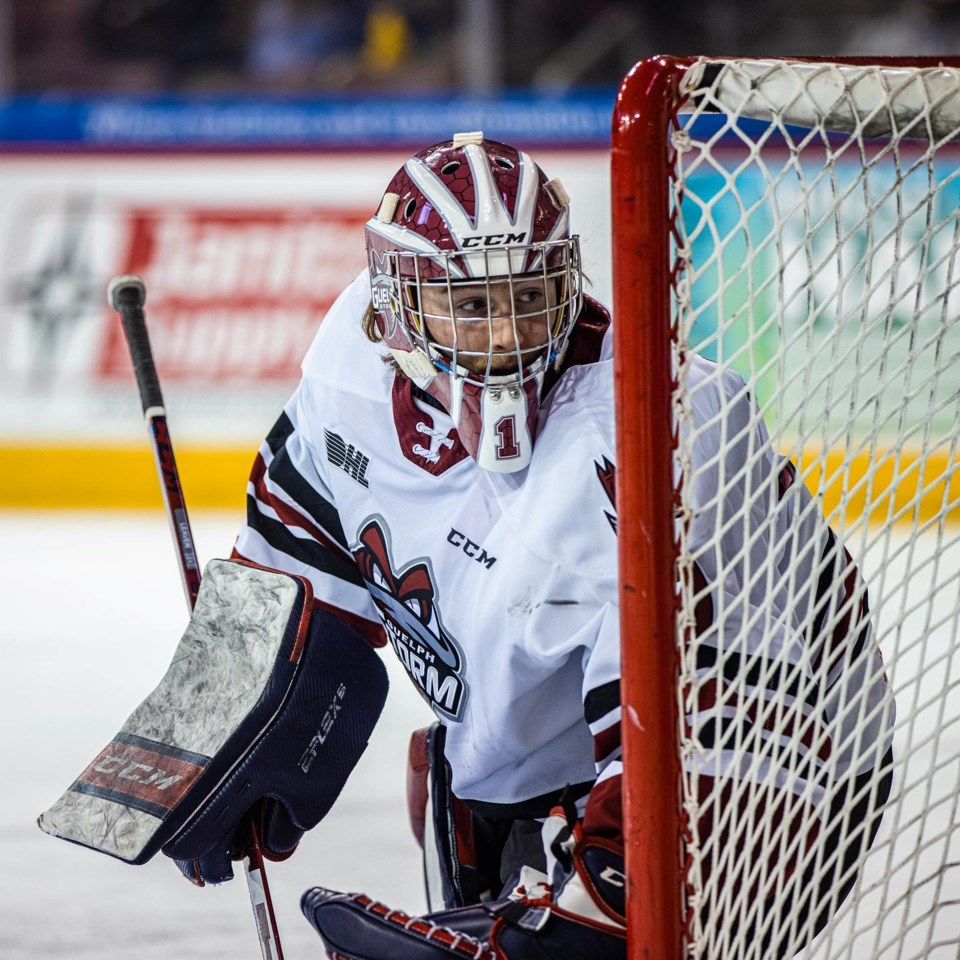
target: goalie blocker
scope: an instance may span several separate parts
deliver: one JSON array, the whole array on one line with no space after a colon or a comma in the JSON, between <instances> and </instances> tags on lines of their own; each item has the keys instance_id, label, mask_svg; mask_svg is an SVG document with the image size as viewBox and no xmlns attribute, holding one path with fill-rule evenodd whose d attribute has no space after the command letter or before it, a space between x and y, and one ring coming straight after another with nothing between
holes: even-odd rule
<instances>
[{"instance_id":1,"label":"goalie blocker","mask_svg":"<svg viewBox=\"0 0 960 960\"><path fill-rule=\"evenodd\" d=\"M205 569L195 609L164 678L58 801L37 821L44 831L134 864L146 863L159 849L177 861L182 871L197 884L231 879L235 836L247 813L256 805L265 857L276 860L290 856L302 835L326 815L365 748L386 699L387 675L379 656L354 631L328 613L312 609L312 592L308 580L236 561L214 560Z\"/></svg>"}]
</instances>

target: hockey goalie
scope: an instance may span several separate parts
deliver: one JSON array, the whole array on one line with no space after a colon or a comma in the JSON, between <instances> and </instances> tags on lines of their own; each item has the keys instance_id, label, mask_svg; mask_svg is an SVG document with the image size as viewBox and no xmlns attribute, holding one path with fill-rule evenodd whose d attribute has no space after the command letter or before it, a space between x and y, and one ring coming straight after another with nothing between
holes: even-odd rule
<instances>
[{"instance_id":1,"label":"hockey goalie","mask_svg":"<svg viewBox=\"0 0 960 960\"><path fill-rule=\"evenodd\" d=\"M524 152L469 132L418 153L397 172L365 229L368 268L345 289L324 320L304 361L302 381L257 455L248 487L247 518L229 562L260 591L220 597L214 618L236 619L246 603L259 609L270 576L296 585L312 612L297 684L327 677L319 703L364 698L361 723L338 762L319 750L309 771L334 770L301 792L298 750L253 707L237 721L276 729L245 761L252 797L271 797L264 837L272 853L285 856L331 804L383 703L383 671L373 647L390 647L438 720L410 741L410 815L423 849L431 914L414 918L365 897L318 887L306 892L301 907L332 957L356 960L465 956L523 960L596 960L626 956L620 730L620 649L613 382L609 313L584 292L578 238L571 233L569 196ZM773 891L731 874L731 925L739 922L738 896L760 904L755 922L767 956L790 956L820 929L848 891L877 827L887 790L892 715L861 580L788 464L775 455L746 384L704 360L693 364L694 450L705 492L725 489L724 505L695 512L697 624L701 652L726 650L724 683L702 687L692 731L703 749L684 762L704 791L723 791L750 777L799 840ZM135 842L172 855L195 880L226 878L233 827L248 807L245 796L217 791L183 818ZM761 708L768 685L801 691L772 735ZM279 616L270 665L298 646L295 609ZM807 860L810 841L825 832L839 855L828 864ZM124 746L161 738L143 717L130 725ZM873 718L852 743L846 728L863 711ZM720 876L731 869L719 853L705 868ZM778 860L759 837L752 859ZM217 759L217 749L179 746L175 749ZM768 918L790 913L789 932ZM731 760L730 739L745 747Z\"/></svg>"}]
</instances>

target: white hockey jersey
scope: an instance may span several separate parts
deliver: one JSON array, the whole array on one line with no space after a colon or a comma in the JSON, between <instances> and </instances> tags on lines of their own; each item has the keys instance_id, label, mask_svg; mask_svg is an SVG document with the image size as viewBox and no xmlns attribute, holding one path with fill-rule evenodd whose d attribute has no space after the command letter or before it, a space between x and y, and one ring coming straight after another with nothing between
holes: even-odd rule
<instances>
[{"instance_id":1,"label":"white hockey jersey","mask_svg":"<svg viewBox=\"0 0 960 960\"><path fill-rule=\"evenodd\" d=\"M248 490L248 521L235 546L238 556L309 577L317 599L373 639L378 622L420 693L447 727L445 746L456 794L476 806L509 807L519 815L545 815L561 789L572 784L584 796L597 776L593 737L584 717L584 699L589 698L594 713L618 704L619 644L613 492L598 471L613 467L613 409L610 401L611 359L570 369L553 392L532 465L519 476L498 477L479 469L460 444L450 416L416 397L409 380L397 379L383 360L385 351L366 340L360 323L370 297L364 274L342 294L325 319L305 359L300 386L261 450Z\"/></svg>"},{"instance_id":2,"label":"white hockey jersey","mask_svg":"<svg viewBox=\"0 0 960 960\"><path fill-rule=\"evenodd\" d=\"M386 350L366 340L360 322L371 297L366 273L345 290L323 322L304 362L301 384L259 453L248 488L248 520L236 543L237 556L310 578L318 604L335 612L373 642L384 637L447 730L445 751L453 773L453 791L480 812L529 817L544 816L565 786L573 785L586 804L591 829L616 839L620 835L620 640L618 603L613 380L608 333L588 361L568 368L546 398L531 466L519 474L494 475L480 469L461 446L452 421L384 363ZM751 403L741 379L726 373L696 399L699 421L709 423L721 391ZM704 513L701 548L707 581L713 583L709 551L737 548L712 538L713 522ZM715 586L715 607L738 586L730 574ZM701 449L717 449L718 427L700 437ZM707 642L723 649L715 624L705 623ZM789 525L792 507L779 508L777 523ZM771 456L763 469L780 470ZM722 770L703 768L702 775L715 776ZM749 629L737 642L750 646Z\"/></svg>"}]
</instances>

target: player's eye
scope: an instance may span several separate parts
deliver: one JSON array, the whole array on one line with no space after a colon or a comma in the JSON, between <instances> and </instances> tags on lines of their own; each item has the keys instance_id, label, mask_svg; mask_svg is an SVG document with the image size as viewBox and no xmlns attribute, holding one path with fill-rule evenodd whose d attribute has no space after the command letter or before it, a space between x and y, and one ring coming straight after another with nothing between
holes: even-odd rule
<instances>
[{"instance_id":1,"label":"player's eye","mask_svg":"<svg viewBox=\"0 0 960 960\"><path fill-rule=\"evenodd\" d=\"M519 291L515 294L514 299L515 311L519 314L528 314L537 313L538 315L542 312L545 298L542 291L538 287Z\"/></svg>"},{"instance_id":2,"label":"player's eye","mask_svg":"<svg viewBox=\"0 0 960 960\"><path fill-rule=\"evenodd\" d=\"M456 310L458 316L474 316L487 313L487 302L485 298L475 297L459 301L455 304Z\"/></svg>"}]
</instances>

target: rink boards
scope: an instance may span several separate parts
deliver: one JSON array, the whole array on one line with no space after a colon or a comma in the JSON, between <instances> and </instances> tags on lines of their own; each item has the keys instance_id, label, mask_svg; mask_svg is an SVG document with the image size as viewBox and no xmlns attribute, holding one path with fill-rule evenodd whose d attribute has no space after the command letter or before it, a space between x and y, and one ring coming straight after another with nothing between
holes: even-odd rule
<instances>
[{"instance_id":1,"label":"rink boards","mask_svg":"<svg viewBox=\"0 0 960 960\"><path fill-rule=\"evenodd\" d=\"M122 272L140 273L148 283L147 316L188 501L199 507L242 507L249 467L260 443L296 384L300 359L336 294L364 267L362 223L379 201L384 183L409 153L399 149L305 153L7 153L0 161L0 299L0 506L157 508L160 501L124 342L104 294L109 277ZM559 177L574 198L574 227L583 235L585 268L595 297L610 302L609 154L596 146L573 149L536 149L537 158L549 175ZM912 496L911 483L922 484L930 512L943 502L943 477L953 466L952 453L926 457L923 477L911 482L909 469L896 471L897 496ZM828 450L810 483L829 486L845 456L842 450ZM855 484L876 462L876 455L856 458L845 474ZM705 310L697 334L708 340L715 322ZM698 293L709 299L712 279L706 274Z\"/></svg>"},{"instance_id":2,"label":"rink boards","mask_svg":"<svg viewBox=\"0 0 960 960\"><path fill-rule=\"evenodd\" d=\"M203 507L243 504L246 475L257 449L297 382L300 361L325 313L340 292L366 265L362 228L392 174L410 154L405 150L319 154L7 155L0 162L0 298L0 506L159 506L126 344L105 296L107 282L116 273L140 273L147 283L147 319L189 501ZM609 299L609 219L607 153L601 150L538 150L539 162L578 198L576 225L585 238L586 266L598 298Z\"/></svg>"}]
</instances>

